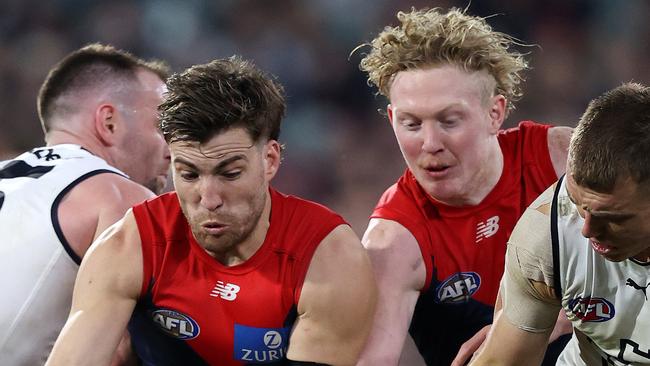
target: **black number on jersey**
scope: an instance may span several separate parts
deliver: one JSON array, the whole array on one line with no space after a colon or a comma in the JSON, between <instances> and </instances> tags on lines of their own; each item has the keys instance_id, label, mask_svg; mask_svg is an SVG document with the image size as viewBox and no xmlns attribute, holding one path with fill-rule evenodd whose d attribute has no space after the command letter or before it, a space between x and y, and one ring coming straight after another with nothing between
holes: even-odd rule
<instances>
[{"instance_id":1,"label":"black number on jersey","mask_svg":"<svg viewBox=\"0 0 650 366\"><path fill-rule=\"evenodd\" d=\"M49 161L58 159L62 158L58 154L54 154L54 150L51 148L47 149L41 149L32 151L33 154L39 159L44 159L47 161ZM41 155L44 153L42 152L48 152L44 155Z\"/></svg>"},{"instance_id":2,"label":"black number on jersey","mask_svg":"<svg viewBox=\"0 0 650 366\"><path fill-rule=\"evenodd\" d=\"M55 167L51 166L32 166L28 164L21 160L14 160L5 165L0 171L0 180L5 179L9 179L21 177L25 177L37 179L38 178L52 170ZM5 195L4 192L0 191L0 210L4 202Z\"/></svg>"}]
</instances>

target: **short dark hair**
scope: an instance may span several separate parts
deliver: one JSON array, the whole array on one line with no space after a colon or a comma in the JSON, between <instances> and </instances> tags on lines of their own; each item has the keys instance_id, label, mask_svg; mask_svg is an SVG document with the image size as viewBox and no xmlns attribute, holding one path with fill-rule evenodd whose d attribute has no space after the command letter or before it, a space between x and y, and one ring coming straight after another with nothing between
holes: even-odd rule
<instances>
[{"instance_id":1,"label":"short dark hair","mask_svg":"<svg viewBox=\"0 0 650 366\"><path fill-rule=\"evenodd\" d=\"M253 65L252 62L244 60L237 55L226 59L218 59L206 64L193 66L181 73L171 76L167 83L168 90L164 102L159 106L161 129L167 142L184 141L193 141L204 143L216 134L233 127L244 127L254 142L258 142L262 137L278 141L280 130L280 125L286 109L282 86Z\"/></svg>"},{"instance_id":2,"label":"short dark hair","mask_svg":"<svg viewBox=\"0 0 650 366\"><path fill-rule=\"evenodd\" d=\"M618 178L631 177L638 185L647 182L650 177L650 88L637 83L625 83L591 101L573 133L569 149L569 166L575 182L581 186L600 192L612 192Z\"/></svg>"},{"instance_id":3,"label":"short dark hair","mask_svg":"<svg viewBox=\"0 0 650 366\"><path fill-rule=\"evenodd\" d=\"M51 129L50 120L56 113L74 108L74 105L62 105L61 97L70 93L76 93L83 92L90 88L121 82L125 83L137 81L137 70L147 70L157 75L164 81L170 74L169 66L158 60L145 61L134 56L128 52L114 48L113 46L94 43L85 46L69 54L53 67L49 72L39 91L37 102L38 113L43 129L46 133Z\"/></svg>"}]
</instances>

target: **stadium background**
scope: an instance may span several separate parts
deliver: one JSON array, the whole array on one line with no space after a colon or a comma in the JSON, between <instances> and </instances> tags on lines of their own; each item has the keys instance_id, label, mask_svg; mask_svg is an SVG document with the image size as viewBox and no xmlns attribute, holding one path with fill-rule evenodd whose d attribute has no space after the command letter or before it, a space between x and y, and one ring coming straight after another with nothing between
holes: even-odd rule
<instances>
[{"instance_id":1,"label":"stadium background","mask_svg":"<svg viewBox=\"0 0 650 366\"><path fill-rule=\"evenodd\" d=\"M165 59L176 72L194 64L236 54L251 59L264 70L277 76L285 86L289 106L281 137L286 147L283 166L273 185L283 191L319 201L342 213L360 236L365 228L367 217L379 196L403 171L404 165L388 122L376 110L384 108L386 101L367 86L364 75L358 70L359 52L349 57L352 48L369 40L387 24L396 25L395 11L418 7L466 7L468 1L328 0L214 0L150 0L130 1L48 0L0 0L0 159L9 158L25 149L42 144L42 135L36 114L35 101L37 91L49 68L67 53L89 42L99 41L129 50L142 57ZM574 126L589 99L624 81L650 82L650 2L643 0L475 0L469 6L469 13L484 16L496 15L489 20L495 29L511 34L526 43L539 45L519 50L528 53L533 69L527 73L523 98L504 126L510 127L523 118L563 125Z\"/></svg>"}]
</instances>

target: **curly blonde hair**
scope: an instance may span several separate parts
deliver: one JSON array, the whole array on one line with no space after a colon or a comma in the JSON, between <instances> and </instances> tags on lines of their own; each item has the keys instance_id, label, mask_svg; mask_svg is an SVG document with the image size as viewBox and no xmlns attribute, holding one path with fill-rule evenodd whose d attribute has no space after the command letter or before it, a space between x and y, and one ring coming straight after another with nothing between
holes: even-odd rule
<instances>
[{"instance_id":1,"label":"curly blonde hair","mask_svg":"<svg viewBox=\"0 0 650 366\"><path fill-rule=\"evenodd\" d=\"M522 71L529 68L523 54L508 50L513 44L522 45L514 38L503 33L493 31L484 18L467 15L464 10L453 8L446 13L441 13L440 8L416 10L412 8L410 13L400 11L396 15L402 26L394 27L387 26L371 43L362 44L358 48L370 45L371 49L360 62L360 69L368 74L368 82L374 84L384 96L389 97L390 86L395 75L400 71L444 64L456 65L467 71L479 71L486 70L496 81L495 93L503 95L508 100L507 111L514 109L514 102L522 96L520 84L523 80Z\"/></svg>"}]
</instances>

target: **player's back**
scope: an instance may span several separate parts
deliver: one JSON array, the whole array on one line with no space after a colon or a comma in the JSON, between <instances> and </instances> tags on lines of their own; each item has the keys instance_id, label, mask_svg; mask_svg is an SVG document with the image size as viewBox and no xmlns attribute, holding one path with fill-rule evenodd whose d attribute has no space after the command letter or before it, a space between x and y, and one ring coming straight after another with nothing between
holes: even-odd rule
<instances>
[{"instance_id":1,"label":"player's back","mask_svg":"<svg viewBox=\"0 0 650 366\"><path fill-rule=\"evenodd\" d=\"M30 365L43 364L69 313L73 286L80 260L68 243L59 224L58 207L65 195L79 183L92 176L108 172L124 174L77 145L58 145L34 149L8 161L0 162L0 287L3 297L0 307L0 365Z\"/></svg>"}]
</instances>

